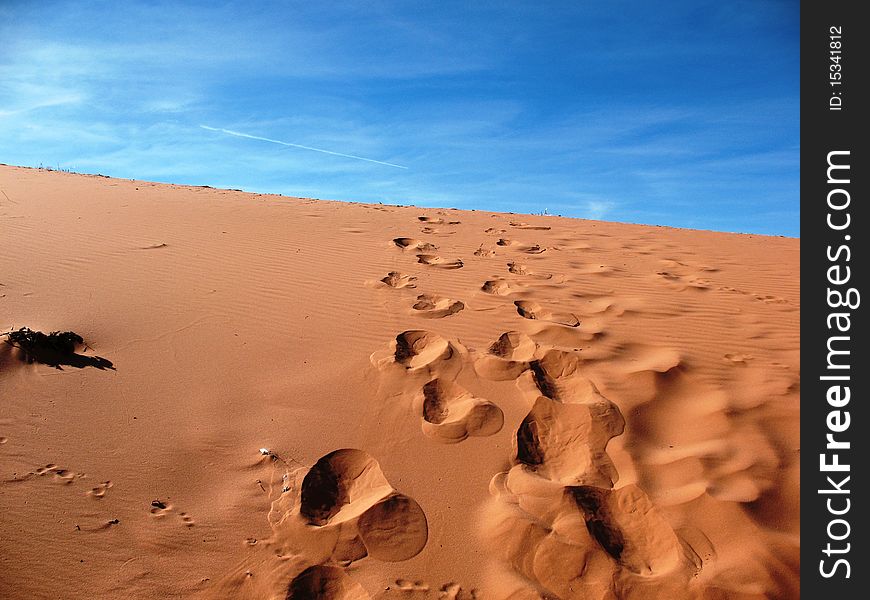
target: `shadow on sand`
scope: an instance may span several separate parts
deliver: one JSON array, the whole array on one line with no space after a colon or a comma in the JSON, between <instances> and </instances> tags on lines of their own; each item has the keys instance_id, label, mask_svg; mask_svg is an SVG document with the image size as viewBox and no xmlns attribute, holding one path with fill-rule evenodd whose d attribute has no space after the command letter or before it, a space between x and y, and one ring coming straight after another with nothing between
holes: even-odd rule
<instances>
[{"instance_id":1,"label":"shadow on sand","mask_svg":"<svg viewBox=\"0 0 870 600\"><path fill-rule=\"evenodd\" d=\"M66 366L77 368L93 367L102 370L108 369L115 370L112 362L102 357L80 354L75 351L78 345L84 344L82 338L71 332L45 334L24 328L6 335L5 343L0 345L0 366L7 364L16 355L18 360L29 364L36 363L44 364L62 370Z\"/></svg>"}]
</instances>

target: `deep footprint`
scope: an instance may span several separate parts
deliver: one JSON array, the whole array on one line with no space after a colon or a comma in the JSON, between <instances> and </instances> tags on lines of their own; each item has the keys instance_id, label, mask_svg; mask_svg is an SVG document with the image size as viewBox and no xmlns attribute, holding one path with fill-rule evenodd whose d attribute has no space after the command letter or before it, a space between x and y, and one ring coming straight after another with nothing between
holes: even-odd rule
<instances>
[{"instance_id":1,"label":"deep footprint","mask_svg":"<svg viewBox=\"0 0 870 600\"><path fill-rule=\"evenodd\" d=\"M634 484L615 490L584 485L568 487L566 491L582 512L590 534L613 559L632 572L643 575L652 575L670 571L684 560L681 544L674 531L643 491Z\"/></svg>"},{"instance_id":2,"label":"deep footprint","mask_svg":"<svg viewBox=\"0 0 870 600\"><path fill-rule=\"evenodd\" d=\"M471 436L490 436L501 430L505 417L499 407L489 401L477 398L456 383L435 378L424 385L421 393L422 413L422 430L427 436L444 443L457 443Z\"/></svg>"},{"instance_id":3,"label":"deep footprint","mask_svg":"<svg viewBox=\"0 0 870 600\"><path fill-rule=\"evenodd\" d=\"M306 569L294 578L289 585L285 600L369 600L370 596L359 583L354 582L345 574L343 569L336 567L321 565L316 565Z\"/></svg>"},{"instance_id":4,"label":"deep footprint","mask_svg":"<svg viewBox=\"0 0 870 600\"><path fill-rule=\"evenodd\" d=\"M479 354L474 363L475 372L483 378L496 381L502 381L515 380L528 369L535 356L538 349L537 344L525 334L518 332L506 332L501 335L496 342L492 343L486 353Z\"/></svg>"},{"instance_id":5,"label":"deep footprint","mask_svg":"<svg viewBox=\"0 0 870 600\"><path fill-rule=\"evenodd\" d=\"M428 539L428 524L424 513L416 501L395 491L385 477L377 461L365 452L354 449L340 449L322 457L306 474L301 484L300 514L311 526L320 527L356 522L360 540L367 554L381 560L393 562L406 560L420 553Z\"/></svg>"},{"instance_id":6,"label":"deep footprint","mask_svg":"<svg viewBox=\"0 0 870 600\"><path fill-rule=\"evenodd\" d=\"M453 356L454 350L450 342L438 335L424 330L408 330L396 336L395 340L394 361L408 369L415 369L427 366L439 360L446 360Z\"/></svg>"},{"instance_id":7,"label":"deep footprint","mask_svg":"<svg viewBox=\"0 0 870 600\"><path fill-rule=\"evenodd\" d=\"M526 466L547 479L564 484L574 484L612 486L618 475L605 450L610 439L622 433L624 424L621 414L612 404L608 408L585 405L562 404L543 396L538 398L530 412L518 428L515 441L515 462Z\"/></svg>"}]
</instances>

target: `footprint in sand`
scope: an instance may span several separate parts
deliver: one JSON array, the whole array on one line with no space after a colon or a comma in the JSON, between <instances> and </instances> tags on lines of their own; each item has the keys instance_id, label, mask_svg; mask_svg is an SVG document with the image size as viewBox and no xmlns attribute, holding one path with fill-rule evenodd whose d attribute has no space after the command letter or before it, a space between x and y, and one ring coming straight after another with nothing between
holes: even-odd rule
<instances>
[{"instance_id":1,"label":"footprint in sand","mask_svg":"<svg viewBox=\"0 0 870 600\"><path fill-rule=\"evenodd\" d=\"M485 281L481 288L482 291L488 294L503 296L523 291L526 286L501 278L497 278Z\"/></svg>"},{"instance_id":2,"label":"footprint in sand","mask_svg":"<svg viewBox=\"0 0 870 600\"><path fill-rule=\"evenodd\" d=\"M524 466L544 478L564 485L571 484L595 485L611 487L617 477L616 471L605 450L610 439L622 433L624 428L624 420L614 405L605 400L600 404L565 404L541 395L516 432L514 463Z\"/></svg>"},{"instance_id":3,"label":"footprint in sand","mask_svg":"<svg viewBox=\"0 0 870 600\"><path fill-rule=\"evenodd\" d=\"M395 584L397 589L403 592L427 592L430 590L430 586L426 583L420 580L414 581L403 579L396 579Z\"/></svg>"},{"instance_id":4,"label":"footprint in sand","mask_svg":"<svg viewBox=\"0 0 870 600\"><path fill-rule=\"evenodd\" d=\"M525 360L530 368L524 375L532 378L530 393L547 391L552 397L540 396L518 428L514 441L513 468L494 477L489 488L502 508L492 513L487 529L504 564L527 579L561 597L615 597L611 583L629 574L674 576L656 584L670 588L697 569L676 534L643 491L633 484L612 490L618 474L605 449L612 438L623 433L625 421L617 407L596 392L595 386L579 373L580 359L567 351L549 350L540 359ZM541 355L541 349L532 350L532 341L508 332L489 351L503 360ZM586 395L575 392L585 389Z\"/></svg>"},{"instance_id":5,"label":"footprint in sand","mask_svg":"<svg viewBox=\"0 0 870 600\"><path fill-rule=\"evenodd\" d=\"M572 274L577 275L593 275L597 274L604 275L610 275L619 272L623 272L623 269L614 267L613 266L597 263L571 262L570 265L572 268Z\"/></svg>"},{"instance_id":6,"label":"footprint in sand","mask_svg":"<svg viewBox=\"0 0 870 600\"><path fill-rule=\"evenodd\" d=\"M174 506L170 503L156 499L151 502L151 505L149 511L153 518L162 519L171 515L174 511ZM189 527L193 527L195 523L194 519L186 512L179 512L178 515L184 526Z\"/></svg>"},{"instance_id":7,"label":"footprint in sand","mask_svg":"<svg viewBox=\"0 0 870 600\"><path fill-rule=\"evenodd\" d=\"M582 512L588 531L601 547L621 566L636 574L649 575L669 571L683 561L683 552L680 542L672 528L656 509L646 494L635 485L628 485L616 490L583 485L568 487L567 492Z\"/></svg>"},{"instance_id":8,"label":"footprint in sand","mask_svg":"<svg viewBox=\"0 0 870 600\"><path fill-rule=\"evenodd\" d=\"M496 251L488 248L485 248L483 244L472 254L479 257L492 257L496 255Z\"/></svg>"},{"instance_id":9,"label":"footprint in sand","mask_svg":"<svg viewBox=\"0 0 870 600\"><path fill-rule=\"evenodd\" d=\"M515 262L511 262L507 264L509 272L516 275L520 275L540 279L548 280L553 278L553 275L549 273L530 272L525 264Z\"/></svg>"},{"instance_id":10,"label":"footprint in sand","mask_svg":"<svg viewBox=\"0 0 870 600\"><path fill-rule=\"evenodd\" d=\"M422 294L417 297L417 301L412 307L414 310L419 312L419 316L427 318L443 318L457 313L463 310L465 307L464 303L460 301L438 296L426 294Z\"/></svg>"},{"instance_id":11,"label":"footprint in sand","mask_svg":"<svg viewBox=\"0 0 870 600\"><path fill-rule=\"evenodd\" d=\"M394 238L393 242L396 246L404 250L408 250L426 252L434 252L438 247L430 243L412 238L402 237Z\"/></svg>"},{"instance_id":12,"label":"footprint in sand","mask_svg":"<svg viewBox=\"0 0 870 600\"><path fill-rule=\"evenodd\" d=\"M412 371L430 368L450 360L460 351L455 345L439 335L425 330L408 330L397 335L390 345L387 351L377 351L371 355L371 363L380 369L386 368L393 364L398 365Z\"/></svg>"},{"instance_id":13,"label":"footprint in sand","mask_svg":"<svg viewBox=\"0 0 870 600\"><path fill-rule=\"evenodd\" d=\"M513 222L513 221L509 223L510 226L518 229L527 230L541 230L543 231L552 229L550 226L536 226L528 224L524 222Z\"/></svg>"},{"instance_id":14,"label":"footprint in sand","mask_svg":"<svg viewBox=\"0 0 870 600\"><path fill-rule=\"evenodd\" d=\"M392 376L385 381L406 381L405 385L418 386L415 394L406 387L399 393L409 400L409 404L420 418L421 429L426 436L443 443L458 443L469 437L481 437L493 435L502 429L504 418L503 412L497 405L470 392L456 382L456 378L466 363L468 352L459 342L449 341L435 333L417 330L400 333L387 352L377 352L372 355L372 363L382 371L394 369ZM394 371L397 365L405 366L403 371Z\"/></svg>"},{"instance_id":15,"label":"footprint in sand","mask_svg":"<svg viewBox=\"0 0 870 600\"><path fill-rule=\"evenodd\" d=\"M538 303L533 301L514 301L518 314L524 318L532 320L539 320L546 321L570 327L579 327L580 321L574 313L558 312L554 312L546 309Z\"/></svg>"},{"instance_id":16,"label":"footprint in sand","mask_svg":"<svg viewBox=\"0 0 870 600\"><path fill-rule=\"evenodd\" d=\"M762 302L769 304L789 304L788 300L777 296L771 295L753 294L753 298Z\"/></svg>"},{"instance_id":17,"label":"footprint in sand","mask_svg":"<svg viewBox=\"0 0 870 600\"><path fill-rule=\"evenodd\" d=\"M689 275L681 275L668 271L660 271L655 274L658 277L674 289L678 291L689 289L699 290L703 291L710 290L712 286L709 280Z\"/></svg>"},{"instance_id":18,"label":"footprint in sand","mask_svg":"<svg viewBox=\"0 0 870 600\"><path fill-rule=\"evenodd\" d=\"M543 247L537 244L532 244L534 245L522 246L521 251L527 254L540 254L546 251L548 249L545 247Z\"/></svg>"},{"instance_id":19,"label":"footprint in sand","mask_svg":"<svg viewBox=\"0 0 870 600\"><path fill-rule=\"evenodd\" d=\"M443 443L456 443L464 440L470 436L478 436L482 437L492 435L501 430L504 420L504 415L500 408L489 401L474 397L470 392L453 382L436 378L425 384L417 400L418 404L422 406L422 429L425 435Z\"/></svg>"},{"instance_id":20,"label":"footprint in sand","mask_svg":"<svg viewBox=\"0 0 870 600\"><path fill-rule=\"evenodd\" d=\"M292 580L288 587L286 600L370 600L370 596L359 583L353 582L345 573L343 569L337 567L321 565L315 565L304 570Z\"/></svg>"},{"instance_id":21,"label":"footprint in sand","mask_svg":"<svg viewBox=\"0 0 870 600\"><path fill-rule=\"evenodd\" d=\"M524 333L512 331L504 333L489 348L487 352L478 355L474 363L474 369L477 374L485 379L497 381L515 380L530 368L530 363L535 357L538 350L537 344Z\"/></svg>"},{"instance_id":22,"label":"footprint in sand","mask_svg":"<svg viewBox=\"0 0 870 600\"><path fill-rule=\"evenodd\" d=\"M35 471L28 474L25 478L27 478L33 475L42 476L51 475L53 480L58 483L65 485L70 485L76 480L87 476L83 473L78 473L67 469L61 468L54 464L49 464L35 470Z\"/></svg>"},{"instance_id":23,"label":"footprint in sand","mask_svg":"<svg viewBox=\"0 0 870 600\"><path fill-rule=\"evenodd\" d=\"M498 339L489 348L489 353L503 360L514 361L522 361L526 362L532 360L537 349L537 345L530 337L523 333L512 331L501 334Z\"/></svg>"},{"instance_id":24,"label":"footprint in sand","mask_svg":"<svg viewBox=\"0 0 870 600\"><path fill-rule=\"evenodd\" d=\"M724 359L730 362L735 364L746 365L750 361L755 358L751 355L739 353L727 353L724 355Z\"/></svg>"},{"instance_id":25,"label":"footprint in sand","mask_svg":"<svg viewBox=\"0 0 870 600\"><path fill-rule=\"evenodd\" d=\"M154 499L151 503L150 513L157 518L162 518L168 515L172 510L171 504L162 501L158 499Z\"/></svg>"},{"instance_id":26,"label":"footprint in sand","mask_svg":"<svg viewBox=\"0 0 870 600\"><path fill-rule=\"evenodd\" d=\"M523 374L523 379L517 382L520 388L526 390L529 394L542 395L562 403L605 404L611 404L603 399L595 385L586 377L581 372L582 361L576 352L571 352L554 349L545 350L539 350L535 359L530 361L528 372Z\"/></svg>"},{"instance_id":27,"label":"footprint in sand","mask_svg":"<svg viewBox=\"0 0 870 600\"><path fill-rule=\"evenodd\" d=\"M464 265L461 259L455 259L453 260L445 259L436 255L426 254L417 255L418 262L427 265L445 269L458 269L463 267Z\"/></svg>"},{"instance_id":28,"label":"footprint in sand","mask_svg":"<svg viewBox=\"0 0 870 600\"><path fill-rule=\"evenodd\" d=\"M364 451L353 449L341 449L330 453L318 460L305 475L302 481L299 505L299 516L310 526L317 528L335 528L341 534L351 535L353 540L342 540L344 550L351 549L355 557L369 556L387 562L404 561L417 555L428 541L428 525L424 512L413 499L394 490L384 475L377 461Z\"/></svg>"},{"instance_id":29,"label":"footprint in sand","mask_svg":"<svg viewBox=\"0 0 870 600\"><path fill-rule=\"evenodd\" d=\"M426 582L419 580L413 581L405 579L395 579L395 589L406 594L409 598L414 597L436 598L430 592L435 593L436 591ZM437 588L437 600L477 600L477 590L473 589L469 591L463 590L461 586L454 582L449 582L442 585ZM414 594L416 592L425 596L418 596Z\"/></svg>"},{"instance_id":30,"label":"footprint in sand","mask_svg":"<svg viewBox=\"0 0 870 600\"><path fill-rule=\"evenodd\" d=\"M425 223L432 224L437 224L458 225L462 223L459 221L448 221L442 218L438 217L418 216L418 220ZM440 214L445 214L444 212Z\"/></svg>"},{"instance_id":31,"label":"footprint in sand","mask_svg":"<svg viewBox=\"0 0 870 600\"><path fill-rule=\"evenodd\" d=\"M396 271L391 271L384 277L380 281L389 287L398 289L405 288L416 288L416 277L408 275L406 275Z\"/></svg>"},{"instance_id":32,"label":"footprint in sand","mask_svg":"<svg viewBox=\"0 0 870 600\"><path fill-rule=\"evenodd\" d=\"M106 481L101 483L94 487L85 494L97 500L104 498L110 488L113 487L113 483L110 481Z\"/></svg>"}]
</instances>

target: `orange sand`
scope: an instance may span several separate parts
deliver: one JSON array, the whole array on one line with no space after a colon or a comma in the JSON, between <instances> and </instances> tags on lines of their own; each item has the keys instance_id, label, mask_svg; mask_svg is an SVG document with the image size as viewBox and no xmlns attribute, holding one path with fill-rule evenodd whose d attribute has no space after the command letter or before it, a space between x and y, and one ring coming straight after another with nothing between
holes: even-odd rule
<instances>
[{"instance_id":1,"label":"orange sand","mask_svg":"<svg viewBox=\"0 0 870 600\"><path fill-rule=\"evenodd\" d=\"M0 329L74 330L86 339L82 368L25 363L19 350L0 342L0 598L88 598L568 599L797 598L799 594L799 240L534 216L338 203L0 166ZM112 362L112 369L88 365L95 355Z\"/></svg>"}]
</instances>

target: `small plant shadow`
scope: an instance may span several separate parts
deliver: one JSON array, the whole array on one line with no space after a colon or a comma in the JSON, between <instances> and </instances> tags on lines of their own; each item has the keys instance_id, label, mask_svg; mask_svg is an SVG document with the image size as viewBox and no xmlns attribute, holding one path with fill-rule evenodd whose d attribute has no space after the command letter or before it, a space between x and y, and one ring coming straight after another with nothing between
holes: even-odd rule
<instances>
[{"instance_id":1,"label":"small plant shadow","mask_svg":"<svg viewBox=\"0 0 870 600\"><path fill-rule=\"evenodd\" d=\"M108 369L115 370L112 362L102 357L92 356L76 353L78 346L83 345L87 348L82 337L72 332L52 332L47 334L24 327L21 329L3 334L6 338L5 344L18 350L18 359L29 364L36 362L62 370L64 365L80 369L87 367L91 367L103 370Z\"/></svg>"}]
</instances>

